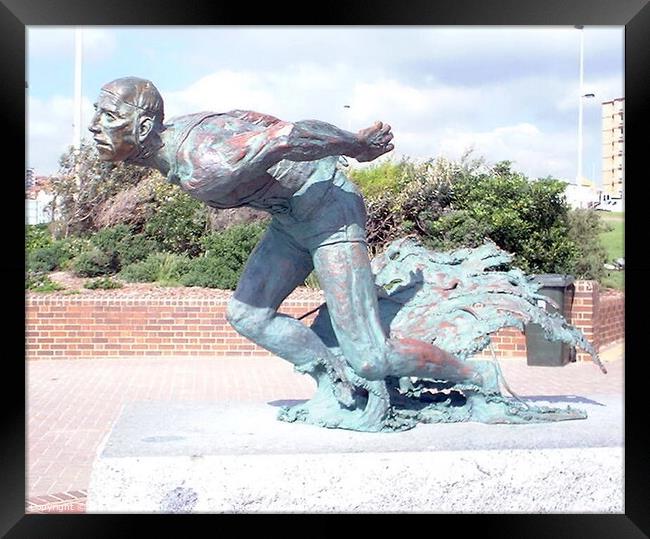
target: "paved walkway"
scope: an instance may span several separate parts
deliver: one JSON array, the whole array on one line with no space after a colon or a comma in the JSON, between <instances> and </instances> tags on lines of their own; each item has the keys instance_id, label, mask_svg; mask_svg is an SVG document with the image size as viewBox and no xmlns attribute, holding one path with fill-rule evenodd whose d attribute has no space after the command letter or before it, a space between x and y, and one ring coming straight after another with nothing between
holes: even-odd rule
<instances>
[{"instance_id":1,"label":"paved walkway","mask_svg":"<svg viewBox=\"0 0 650 539\"><path fill-rule=\"evenodd\" d=\"M40 360L27 362L27 400L26 511L31 512L83 512L92 464L98 447L127 402L148 400L201 401L210 402L225 400L257 402L311 398L315 386L311 378L295 373L289 363L274 357L225 358L141 358L74 360ZM620 344L601 355L609 371L608 375L603 375L595 365L588 363L575 363L560 367L528 367L525 359L501 359L500 364L509 387L520 396L575 396L578 405L580 396L604 394L622 394L624 370L623 348Z\"/></svg>"}]
</instances>

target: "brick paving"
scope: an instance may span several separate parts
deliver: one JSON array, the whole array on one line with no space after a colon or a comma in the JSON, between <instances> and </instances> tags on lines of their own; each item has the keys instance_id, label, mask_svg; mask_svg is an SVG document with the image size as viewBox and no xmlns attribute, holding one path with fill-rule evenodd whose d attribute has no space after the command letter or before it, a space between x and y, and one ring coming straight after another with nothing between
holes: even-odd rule
<instances>
[{"instance_id":1,"label":"brick paving","mask_svg":"<svg viewBox=\"0 0 650 539\"><path fill-rule=\"evenodd\" d=\"M277 357L262 357L193 358L181 357L35 360L27 362L27 403L26 512L84 512L86 494L93 460L98 447L127 402L144 400L211 401L223 400L265 402L276 400L311 398L315 385L311 378L294 372L291 365ZM624 373L623 346L618 345L601 354L609 372L604 376L594 364L578 362L561 367L528 367L525 358L500 359L499 363L510 388L520 396L572 396L610 394L622 394Z\"/></svg>"}]
</instances>

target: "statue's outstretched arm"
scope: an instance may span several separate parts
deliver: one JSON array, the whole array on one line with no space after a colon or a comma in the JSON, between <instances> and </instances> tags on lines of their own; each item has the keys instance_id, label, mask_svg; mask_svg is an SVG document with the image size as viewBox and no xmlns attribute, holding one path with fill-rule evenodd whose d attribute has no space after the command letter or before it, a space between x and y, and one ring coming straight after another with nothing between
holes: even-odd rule
<instances>
[{"instance_id":1,"label":"statue's outstretched arm","mask_svg":"<svg viewBox=\"0 0 650 539\"><path fill-rule=\"evenodd\" d=\"M222 155L227 158L221 163L229 168L232 175L254 175L265 171L282 160L297 161L311 161L330 156L344 155L355 158L360 161L369 161L393 149L391 142L393 136L390 126L377 121L373 126L354 133L348 132L325 122L314 120L306 120L293 123L277 120L261 131L250 131L236 135L223 142ZM263 125L263 115L258 124Z\"/></svg>"}]
</instances>

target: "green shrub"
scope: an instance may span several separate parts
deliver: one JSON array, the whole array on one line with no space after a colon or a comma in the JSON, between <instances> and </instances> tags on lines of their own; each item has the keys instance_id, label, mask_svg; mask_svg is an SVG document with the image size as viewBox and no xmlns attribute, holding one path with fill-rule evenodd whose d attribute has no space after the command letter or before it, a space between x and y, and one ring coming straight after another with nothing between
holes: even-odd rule
<instances>
[{"instance_id":1,"label":"green shrub","mask_svg":"<svg viewBox=\"0 0 650 539\"><path fill-rule=\"evenodd\" d=\"M256 222L232 226L225 230L218 232L213 232L205 236L201 242L202 249L205 257L217 257L233 267L238 267L244 265L250 254L261 238L267 226L267 222L260 223Z\"/></svg>"},{"instance_id":2,"label":"green shrub","mask_svg":"<svg viewBox=\"0 0 650 539\"><path fill-rule=\"evenodd\" d=\"M481 245L491 235L492 229L487 223L481 222L475 218L466 210L458 210L447 213L436 220L428 221L428 226L424 240L425 245L435 250L450 250L462 247L475 247Z\"/></svg>"},{"instance_id":3,"label":"green shrub","mask_svg":"<svg viewBox=\"0 0 650 539\"><path fill-rule=\"evenodd\" d=\"M213 232L203 239L202 244L205 254L201 257L192 260L190 270L180 281L186 286L196 286L227 289L235 289L247 260L256 245L259 241L266 227L266 223L250 223L231 227L221 232Z\"/></svg>"},{"instance_id":4,"label":"green shrub","mask_svg":"<svg viewBox=\"0 0 650 539\"><path fill-rule=\"evenodd\" d=\"M91 280L84 283L84 287L88 289L111 289L122 288L123 284L107 277L101 277L96 279Z\"/></svg>"},{"instance_id":5,"label":"green shrub","mask_svg":"<svg viewBox=\"0 0 650 539\"><path fill-rule=\"evenodd\" d=\"M43 273L53 271L59 267L61 254L59 249L51 245L46 247L41 247L27 253L27 268L29 271Z\"/></svg>"},{"instance_id":6,"label":"green shrub","mask_svg":"<svg viewBox=\"0 0 650 539\"><path fill-rule=\"evenodd\" d=\"M60 245L62 255L60 259L60 263L59 268L65 270L70 269L75 258L83 252L89 250L91 245L89 240L86 238L70 236L61 240L56 240L56 243Z\"/></svg>"},{"instance_id":7,"label":"green shrub","mask_svg":"<svg viewBox=\"0 0 650 539\"><path fill-rule=\"evenodd\" d=\"M27 268L32 271L39 272L47 272L67 268L68 264L75 255L78 254L85 244L82 240L74 241L70 239L64 240L53 240L47 245L27 252Z\"/></svg>"},{"instance_id":8,"label":"green shrub","mask_svg":"<svg viewBox=\"0 0 650 539\"><path fill-rule=\"evenodd\" d=\"M395 194L399 192L402 186L404 178L406 162L404 160L398 163L388 160L376 164L372 164L363 168L351 170L350 177L359 188L363 195L368 198L374 198L388 193Z\"/></svg>"},{"instance_id":9,"label":"green shrub","mask_svg":"<svg viewBox=\"0 0 650 539\"><path fill-rule=\"evenodd\" d=\"M111 260L111 271L119 271L123 266L137 262L142 260L155 251L155 242L141 234L134 234L129 226L121 224L114 227L103 229L95 233L90 239L91 245L105 254Z\"/></svg>"},{"instance_id":10,"label":"green shrub","mask_svg":"<svg viewBox=\"0 0 650 539\"><path fill-rule=\"evenodd\" d=\"M304 282L304 286L310 289L316 290L320 290L321 288L318 278L315 272L313 270L307 277Z\"/></svg>"},{"instance_id":11,"label":"green shrub","mask_svg":"<svg viewBox=\"0 0 650 539\"><path fill-rule=\"evenodd\" d=\"M36 225L26 225L25 230L25 246L27 252L33 251L40 248L48 247L52 242L52 237L47 224L38 224Z\"/></svg>"},{"instance_id":12,"label":"green shrub","mask_svg":"<svg viewBox=\"0 0 650 539\"><path fill-rule=\"evenodd\" d=\"M185 254L189 256L196 256L201 253L201 238L206 234L208 209L199 201L191 197L173 185L165 184L155 185L154 193L158 206L153 214L149 218L144 227L144 234L156 243L157 249L178 254Z\"/></svg>"},{"instance_id":13,"label":"green shrub","mask_svg":"<svg viewBox=\"0 0 650 539\"><path fill-rule=\"evenodd\" d=\"M76 257L72 262L71 269L75 275L83 277L95 277L110 274L115 272L115 262L110 256L96 247L94 247L89 250L83 252Z\"/></svg>"},{"instance_id":14,"label":"green shrub","mask_svg":"<svg viewBox=\"0 0 650 539\"><path fill-rule=\"evenodd\" d=\"M602 241L602 234L611 228L601 220L601 216L594 210L577 209L569 212L568 216L569 224L569 236L576 246L576 251L570 272L578 278L602 281L607 275L604 265L608 260L608 253Z\"/></svg>"},{"instance_id":15,"label":"green shrub","mask_svg":"<svg viewBox=\"0 0 650 539\"><path fill-rule=\"evenodd\" d=\"M51 292L61 290L63 289L63 287L50 279L50 277L43 273L30 271L26 273L25 289L35 292Z\"/></svg>"},{"instance_id":16,"label":"green shrub","mask_svg":"<svg viewBox=\"0 0 650 539\"><path fill-rule=\"evenodd\" d=\"M215 257L200 257L192 260L191 268L188 273L183 276L180 281L181 285L235 290L240 277L242 268L236 269L230 267L222 261Z\"/></svg>"},{"instance_id":17,"label":"green shrub","mask_svg":"<svg viewBox=\"0 0 650 539\"><path fill-rule=\"evenodd\" d=\"M144 260L125 266L120 273L120 277L131 282L157 282L161 284L168 284L179 283L182 276L186 274L190 269L191 263L188 257L171 253L155 253L150 255Z\"/></svg>"}]
</instances>

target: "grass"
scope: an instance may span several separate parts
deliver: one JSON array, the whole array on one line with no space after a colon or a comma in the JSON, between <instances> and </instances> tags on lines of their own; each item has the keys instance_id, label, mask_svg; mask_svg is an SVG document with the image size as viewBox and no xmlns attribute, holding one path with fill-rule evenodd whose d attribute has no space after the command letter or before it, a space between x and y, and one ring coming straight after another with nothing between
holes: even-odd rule
<instances>
[{"instance_id":1,"label":"grass","mask_svg":"<svg viewBox=\"0 0 650 539\"><path fill-rule=\"evenodd\" d=\"M603 245L607 251L609 260L613 260L619 258L624 257L624 221L609 221L608 224L613 229L609 231L601 233L600 237Z\"/></svg>"},{"instance_id":2,"label":"grass","mask_svg":"<svg viewBox=\"0 0 650 539\"><path fill-rule=\"evenodd\" d=\"M601 241L607 252L609 261L624 257L624 213L620 212L613 212L608 214L607 223L612 230L600 234ZM601 285L608 288L613 288L619 290L624 290L624 282L625 272L624 271L608 271L606 277L602 280Z\"/></svg>"}]
</instances>

